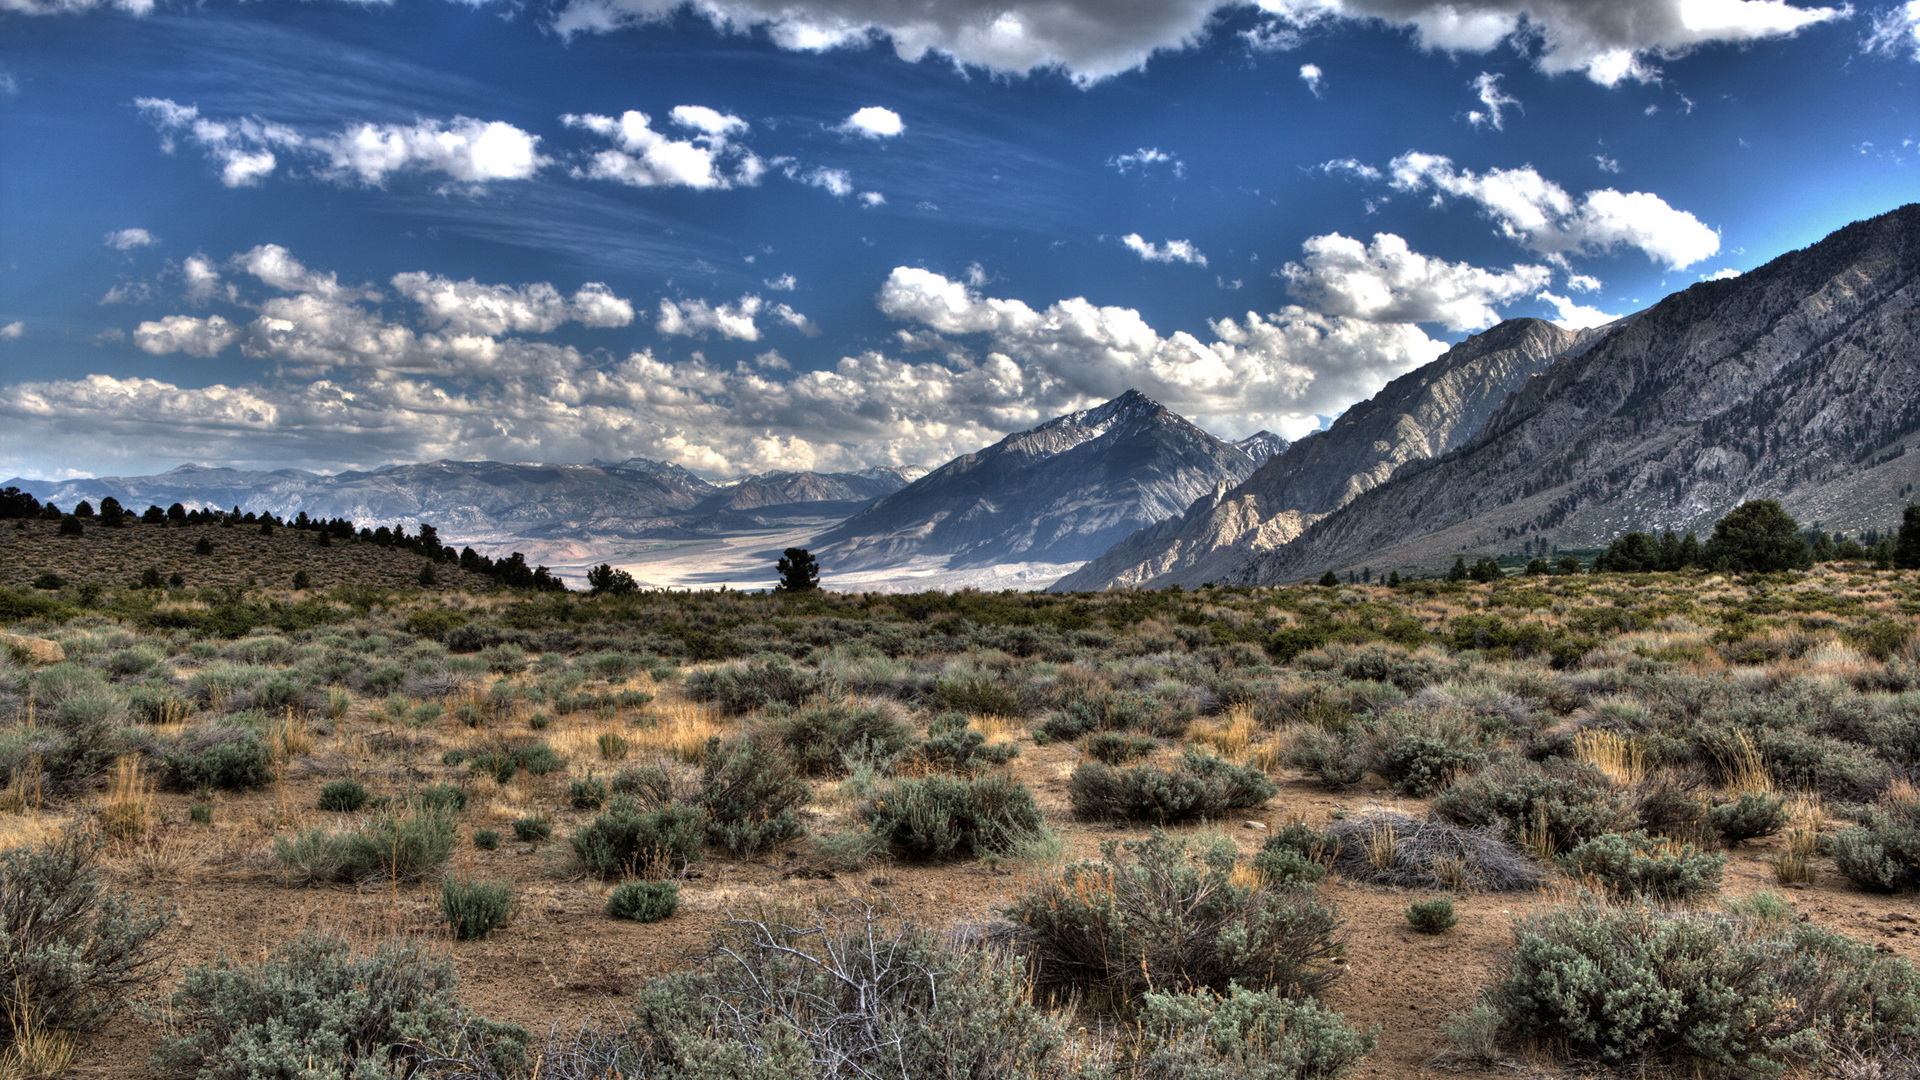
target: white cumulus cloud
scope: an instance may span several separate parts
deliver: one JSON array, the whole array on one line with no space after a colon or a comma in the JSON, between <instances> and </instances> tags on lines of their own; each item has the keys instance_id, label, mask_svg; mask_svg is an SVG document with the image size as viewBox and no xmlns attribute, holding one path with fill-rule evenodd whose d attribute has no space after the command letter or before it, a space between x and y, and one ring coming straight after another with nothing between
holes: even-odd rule
<instances>
[{"instance_id":1,"label":"white cumulus cloud","mask_svg":"<svg viewBox=\"0 0 1920 1080\"><path fill-rule=\"evenodd\" d=\"M1614 321L1621 317L1589 306L1578 304L1569 298L1549 292L1542 292L1539 297L1553 306L1557 311L1551 320L1567 329L1576 330L1600 326Z\"/></svg>"},{"instance_id":2,"label":"white cumulus cloud","mask_svg":"<svg viewBox=\"0 0 1920 1080\"><path fill-rule=\"evenodd\" d=\"M121 251L127 251L155 244L157 240L148 229L134 227L122 229L107 233L104 240L106 246Z\"/></svg>"},{"instance_id":3,"label":"white cumulus cloud","mask_svg":"<svg viewBox=\"0 0 1920 1080\"><path fill-rule=\"evenodd\" d=\"M1321 68L1317 64L1308 63L1300 66L1299 71L1299 76L1316 98L1321 96L1324 74Z\"/></svg>"},{"instance_id":4,"label":"white cumulus cloud","mask_svg":"<svg viewBox=\"0 0 1920 1080\"><path fill-rule=\"evenodd\" d=\"M1131 233L1121 238L1121 243L1147 262L1177 262L1202 266L1207 266L1207 258L1191 241L1184 239L1169 240L1163 244L1155 244L1146 240L1137 233Z\"/></svg>"},{"instance_id":5,"label":"white cumulus cloud","mask_svg":"<svg viewBox=\"0 0 1920 1080\"><path fill-rule=\"evenodd\" d=\"M1328 314L1297 305L1213 320L1197 332L1156 330L1135 309L1100 306L1080 296L1040 306L990 296L929 271L898 268L881 284L878 305L929 345L927 355L906 360L867 350L812 371L793 371L773 353L744 364L711 364L698 352L678 361L643 350L619 357L526 337L560 315L612 305L611 295L585 285L570 295L536 285L489 286L424 272L402 276L391 290L345 284L340 276L265 245L232 260L234 282L218 282L243 316L174 314L138 324L134 342L148 353L254 359L258 377L202 386L102 375L0 386L0 460L32 457L54 443L82 448L96 470L120 455L340 469L448 457L562 461L641 454L712 473L938 463L1035 423L1138 387L1205 426L1228 432L1265 427L1295 438L1446 348L1413 325ZM812 325L793 309L750 295L732 303L670 300L655 314L677 332L754 339L767 327Z\"/></svg>"},{"instance_id":6,"label":"white cumulus cloud","mask_svg":"<svg viewBox=\"0 0 1920 1080\"><path fill-rule=\"evenodd\" d=\"M1790 36L1811 25L1846 17L1852 10L1846 6L1809 6L1778 0L1258 0L1283 26L1306 27L1331 19L1373 20L1413 29L1418 42L1427 49L1480 54L1508 45L1532 56L1539 70L1552 74L1577 71L1606 86L1626 80L1650 81L1659 77L1658 60L1678 57L1702 46Z\"/></svg>"},{"instance_id":7,"label":"white cumulus cloud","mask_svg":"<svg viewBox=\"0 0 1920 1080\"><path fill-rule=\"evenodd\" d=\"M669 20L690 11L725 32L764 31L779 48L817 52L887 40L900 57L913 62L934 54L959 65L1008 75L1055 69L1083 86L1145 66L1157 52L1185 50L1205 40L1218 16L1250 6L1245 0L1163 0L1117 4L1107 0L944 0L940 3L882 3L875 0L566 0L554 21L562 34L601 33ZM1579 71L1601 84L1657 78L1659 61L1714 43L1735 43L1789 36L1810 25L1846 16L1846 6L1812 6L1780 0L1253 0L1265 18L1242 36L1256 49L1292 48L1317 25L1342 21L1374 21L1412 29L1421 47L1478 54L1509 46L1529 55L1541 70L1551 73Z\"/></svg>"},{"instance_id":8,"label":"white cumulus cloud","mask_svg":"<svg viewBox=\"0 0 1920 1080\"><path fill-rule=\"evenodd\" d=\"M137 98L136 105L162 134L162 149L172 153L181 140L200 149L219 166L225 187L251 187L280 169L283 157L309 163L315 176L339 182L355 181L372 186L382 186L393 173L408 172L440 174L458 182L475 184L532 178L548 161L538 153L538 137L502 121L484 121L458 115L449 120L421 120L413 124L350 123L337 132L315 133L255 117L216 119L204 116L196 105L185 105L163 98Z\"/></svg>"},{"instance_id":9,"label":"white cumulus cloud","mask_svg":"<svg viewBox=\"0 0 1920 1080\"><path fill-rule=\"evenodd\" d=\"M1387 172L1394 187L1405 192L1433 191L1437 200L1452 196L1476 203L1506 236L1545 256L1560 258L1575 254L1598 254L1624 247L1640 250L1655 262L1676 270L1708 258L1719 250L1720 236L1688 212L1676 209L1655 194L1601 189L1574 196L1530 167L1488 170L1485 174L1457 168L1447 157L1411 151L1393 160Z\"/></svg>"},{"instance_id":10,"label":"white cumulus cloud","mask_svg":"<svg viewBox=\"0 0 1920 1080\"><path fill-rule=\"evenodd\" d=\"M809 335L816 333L816 327L806 316L784 303L769 304L758 295L746 294L733 304L715 304L699 299L676 300L664 297L660 302L655 327L662 335L700 337L712 334L731 340L758 341L763 333L757 321L762 314Z\"/></svg>"},{"instance_id":11,"label":"white cumulus cloud","mask_svg":"<svg viewBox=\"0 0 1920 1080\"><path fill-rule=\"evenodd\" d=\"M857 109L841 126L841 130L864 137L877 139L898 137L904 130L904 123L899 114L887 107L870 106Z\"/></svg>"},{"instance_id":12,"label":"white cumulus cloud","mask_svg":"<svg viewBox=\"0 0 1920 1080\"><path fill-rule=\"evenodd\" d=\"M1319 420L1374 392L1389 379L1436 357L1445 347L1413 326L1324 314L1298 306L1210 322L1211 341L1183 331L1161 335L1132 308L1098 306L1083 298L1064 299L1038 311L1021 300L992 298L932 271L899 266L890 274L877 299L883 313L943 335L984 337L982 368L992 370L1003 384L1039 406L1026 414L1038 420L1078 402L1105 399L1134 386L1196 422L1221 428L1265 427L1295 438L1315 429Z\"/></svg>"},{"instance_id":13,"label":"white cumulus cloud","mask_svg":"<svg viewBox=\"0 0 1920 1080\"><path fill-rule=\"evenodd\" d=\"M734 140L749 129L745 120L702 106L682 106L672 109L668 115L674 124L693 133L689 137L677 139L654 129L648 113L628 109L618 118L591 114L562 116L563 123L608 139L615 147L599 151L575 174L643 187L686 187L704 191L757 184L765 166L758 157Z\"/></svg>"},{"instance_id":14,"label":"white cumulus cloud","mask_svg":"<svg viewBox=\"0 0 1920 1080\"><path fill-rule=\"evenodd\" d=\"M636 315L631 303L613 294L604 283L585 283L570 299L548 282L523 285L482 284L472 280L458 281L422 272L396 274L391 283L396 292L420 305L425 323L430 327L465 334L501 335L510 332L548 332L571 320L592 327L615 327L629 325Z\"/></svg>"},{"instance_id":15,"label":"white cumulus cloud","mask_svg":"<svg viewBox=\"0 0 1920 1080\"><path fill-rule=\"evenodd\" d=\"M1481 330L1501 320L1496 307L1538 293L1551 283L1551 270L1546 266L1517 264L1505 270L1491 270L1433 258L1411 250L1405 239L1390 233L1375 234L1370 244L1335 233L1308 238L1301 261L1287 264L1281 272L1295 297L1322 313L1383 322L1436 322L1455 332Z\"/></svg>"},{"instance_id":16,"label":"white cumulus cloud","mask_svg":"<svg viewBox=\"0 0 1920 1080\"><path fill-rule=\"evenodd\" d=\"M16 320L0 326L0 340L7 340L18 339L24 336L26 328L24 322Z\"/></svg>"}]
</instances>

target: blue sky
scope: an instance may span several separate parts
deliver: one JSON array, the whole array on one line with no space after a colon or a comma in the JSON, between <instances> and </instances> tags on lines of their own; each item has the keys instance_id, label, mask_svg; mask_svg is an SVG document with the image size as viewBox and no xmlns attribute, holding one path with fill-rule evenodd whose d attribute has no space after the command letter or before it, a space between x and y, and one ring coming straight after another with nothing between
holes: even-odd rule
<instances>
[{"instance_id":1,"label":"blue sky","mask_svg":"<svg viewBox=\"0 0 1920 1080\"><path fill-rule=\"evenodd\" d=\"M1582 326L1633 311L1704 277L1741 271L1920 192L1920 1L1828 7L1774 0L996 0L562 0L558 3L0 0L0 477L152 472L184 461L329 470L444 457L560 461L648 456L719 476L774 469L932 463L1135 386L1226 437L1268 428L1297 438L1494 319L1531 314Z\"/></svg>"}]
</instances>

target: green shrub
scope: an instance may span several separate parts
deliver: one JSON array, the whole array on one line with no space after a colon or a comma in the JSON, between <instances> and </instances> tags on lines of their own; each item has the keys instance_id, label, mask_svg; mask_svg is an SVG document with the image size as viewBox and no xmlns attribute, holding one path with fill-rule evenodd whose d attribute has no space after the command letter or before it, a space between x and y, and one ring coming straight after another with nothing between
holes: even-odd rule
<instances>
[{"instance_id":1,"label":"green shrub","mask_svg":"<svg viewBox=\"0 0 1920 1080\"><path fill-rule=\"evenodd\" d=\"M441 882L441 912L456 940L466 941L485 936L507 922L514 909L514 890L510 882L448 877Z\"/></svg>"},{"instance_id":2,"label":"green shrub","mask_svg":"<svg viewBox=\"0 0 1920 1080\"><path fill-rule=\"evenodd\" d=\"M598 809L603 806L608 796L608 788L604 781L590 775L571 781L568 790L568 801L573 808L583 810Z\"/></svg>"},{"instance_id":3,"label":"green shrub","mask_svg":"<svg viewBox=\"0 0 1920 1080\"><path fill-rule=\"evenodd\" d=\"M130 991L150 981L149 966L157 959L150 947L170 920L164 911L137 909L126 895L108 892L94 861L100 845L97 836L70 830L46 848L14 848L0 853L0 987L6 987L7 1008L0 1010L0 1053L28 1029L88 1029L124 1004Z\"/></svg>"},{"instance_id":4,"label":"green shrub","mask_svg":"<svg viewBox=\"0 0 1920 1080\"><path fill-rule=\"evenodd\" d=\"M511 826L516 839L523 842L541 842L550 838L552 834L551 820L545 815L530 815L515 819Z\"/></svg>"},{"instance_id":5,"label":"green shrub","mask_svg":"<svg viewBox=\"0 0 1920 1080\"><path fill-rule=\"evenodd\" d=\"M454 784L442 782L433 784L422 790L412 800L422 808L455 816L466 809L470 795L466 789Z\"/></svg>"},{"instance_id":6,"label":"green shrub","mask_svg":"<svg viewBox=\"0 0 1920 1080\"><path fill-rule=\"evenodd\" d=\"M1907 962L1808 923L1766 925L1709 913L1664 913L1644 907L1618 909L1587 905L1550 910L1516 924L1516 941L1488 996L1505 1035L1556 1047L1567 1056L1613 1064L1743 1076L1777 1076L1790 1067L1830 1061L1841 1044L1872 1046L1910 1037L1920 1021L1920 977Z\"/></svg>"},{"instance_id":7,"label":"green shrub","mask_svg":"<svg viewBox=\"0 0 1920 1080\"><path fill-rule=\"evenodd\" d=\"M930 721L928 737L915 748L915 756L928 770L967 774L973 774L986 768L1004 765L1019 754L1019 747L1012 743L988 744L984 733L971 728L965 713L948 712L936 716Z\"/></svg>"},{"instance_id":8,"label":"green shrub","mask_svg":"<svg viewBox=\"0 0 1920 1080\"><path fill-rule=\"evenodd\" d=\"M1149 755L1158 745L1158 741L1149 736L1115 732L1096 732L1087 739L1082 747L1089 757L1109 765L1119 766Z\"/></svg>"},{"instance_id":9,"label":"green shrub","mask_svg":"<svg viewBox=\"0 0 1920 1080\"><path fill-rule=\"evenodd\" d=\"M888 763L902 754L914 742L915 733L893 704L856 705L843 702L813 704L799 709L775 726L776 734L803 773L815 776L838 776L847 773L846 760L850 755Z\"/></svg>"},{"instance_id":10,"label":"green shrub","mask_svg":"<svg viewBox=\"0 0 1920 1080\"><path fill-rule=\"evenodd\" d=\"M189 819L193 824L211 825L213 820L213 813L210 805L203 802L195 802L189 808Z\"/></svg>"},{"instance_id":11,"label":"green shrub","mask_svg":"<svg viewBox=\"0 0 1920 1080\"><path fill-rule=\"evenodd\" d=\"M235 725L205 725L188 730L162 752L163 772L172 786L181 790L221 789L240 790L262 787L272 782L274 774L271 752L260 733L250 727Z\"/></svg>"},{"instance_id":12,"label":"green shrub","mask_svg":"<svg viewBox=\"0 0 1920 1080\"><path fill-rule=\"evenodd\" d=\"M1374 764L1377 772L1394 785L1401 794L1416 798L1426 798L1448 785L1457 774L1477 769L1486 763L1486 755L1457 737L1419 733L1400 735L1383 747Z\"/></svg>"},{"instance_id":13,"label":"green shrub","mask_svg":"<svg viewBox=\"0 0 1920 1080\"><path fill-rule=\"evenodd\" d=\"M775 705L799 706L810 699L830 693L833 685L830 678L818 672L796 666L784 656L767 656L748 661L727 663L712 669L694 672L685 681L686 692L696 700L711 701L729 713L742 714Z\"/></svg>"},{"instance_id":14,"label":"green shrub","mask_svg":"<svg viewBox=\"0 0 1920 1080\"><path fill-rule=\"evenodd\" d=\"M1218 845L1192 858L1183 843L1156 831L1147 841L1103 844L1103 861L1076 864L1020 899L1007 914L1033 931L1036 980L1054 993L1084 992L1120 1005L1131 1004L1148 992L1274 988L1291 996L1315 994L1331 981L1341 949L1333 937L1338 923L1333 911L1304 892L1238 885L1232 879L1234 856L1230 843Z\"/></svg>"},{"instance_id":15,"label":"green shrub","mask_svg":"<svg viewBox=\"0 0 1920 1080\"><path fill-rule=\"evenodd\" d=\"M1144 765L1121 770L1100 762L1082 762L1070 776L1070 799L1077 814L1087 819L1140 821L1164 824L1219 818L1230 810L1258 806L1279 790L1262 770L1238 766L1190 747L1170 770Z\"/></svg>"},{"instance_id":16,"label":"green shrub","mask_svg":"<svg viewBox=\"0 0 1920 1080\"><path fill-rule=\"evenodd\" d=\"M679 909L679 891L677 882L671 880L633 881L621 883L610 892L605 911L610 917L644 923L660 921L672 917Z\"/></svg>"},{"instance_id":17,"label":"green shrub","mask_svg":"<svg viewBox=\"0 0 1920 1080\"><path fill-rule=\"evenodd\" d=\"M595 1069L578 1074L706 1080L784 1080L789 1077L973 1078L977 1080L1065 1080L1071 1074L1061 1030L1026 1001L1026 973L1020 961L997 950L951 946L939 935L856 905L790 927L737 918L729 923L695 971L654 980L638 991L633 1025L616 1040L618 1070Z\"/></svg>"},{"instance_id":18,"label":"green shrub","mask_svg":"<svg viewBox=\"0 0 1920 1080\"><path fill-rule=\"evenodd\" d=\"M382 878L394 881L410 881L438 872L451 857L456 839L454 817L448 812L424 807L404 812L386 811L358 830L335 832L314 828L291 838L275 839L274 856L294 882L333 881L360 883Z\"/></svg>"},{"instance_id":19,"label":"green shrub","mask_svg":"<svg viewBox=\"0 0 1920 1080\"><path fill-rule=\"evenodd\" d=\"M1560 864L1570 875L1595 881L1616 896L1672 900L1686 899L1718 892L1727 857L1702 853L1689 845L1640 834L1606 834L1583 842L1559 857Z\"/></svg>"},{"instance_id":20,"label":"green shrub","mask_svg":"<svg viewBox=\"0 0 1920 1080\"><path fill-rule=\"evenodd\" d=\"M512 754L519 768L531 775L542 776L566 769L566 760L545 742L537 742L517 748Z\"/></svg>"},{"instance_id":21,"label":"green shrub","mask_svg":"<svg viewBox=\"0 0 1920 1080\"><path fill-rule=\"evenodd\" d=\"M410 945L388 944L367 957L354 957L343 940L306 936L280 946L260 964L242 965L226 960L189 969L167 1012L171 1030L154 1057L156 1066L173 1073L194 1075L200 1080L354 1080L374 1076L409 1076L425 1056L419 1048L436 1043L453 1030L466 1031L480 1043L477 1056L491 1068L487 1076L516 1071L524 1064L525 1033L517 1028L489 1023L469 1015L456 1000L453 965Z\"/></svg>"},{"instance_id":22,"label":"green shrub","mask_svg":"<svg viewBox=\"0 0 1920 1080\"><path fill-rule=\"evenodd\" d=\"M1292 822L1273 832L1264 843L1261 851L1253 857L1251 864L1270 887L1282 889L1313 887L1326 877L1327 869L1322 863L1330 854L1334 845L1326 833L1300 822Z\"/></svg>"},{"instance_id":23,"label":"green shrub","mask_svg":"<svg viewBox=\"0 0 1920 1080\"><path fill-rule=\"evenodd\" d=\"M1366 774L1366 753L1357 734L1350 731L1336 733L1317 729L1306 732L1297 739L1289 753L1289 764L1314 774L1328 787L1345 788L1359 783Z\"/></svg>"},{"instance_id":24,"label":"green shrub","mask_svg":"<svg viewBox=\"0 0 1920 1080\"><path fill-rule=\"evenodd\" d=\"M1050 740L1069 741L1090 732L1131 730L1168 738L1177 738L1185 734L1196 714L1190 703L1167 700L1145 691L1100 690L1080 693L1067 700L1063 708L1045 720L1037 732Z\"/></svg>"},{"instance_id":25,"label":"green shrub","mask_svg":"<svg viewBox=\"0 0 1920 1080\"><path fill-rule=\"evenodd\" d=\"M1449 898L1442 897L1413 903L1406 910L1406 916L1410 925L1421 933L1440 934L1452 929L1458 922L1453 903Z\"/></svg>"},{"instance_id":26,"label":"green shrub","mask_svg":"<svg viewBox=\"0 0 1920 1080\"><path fill-rule=\"evenodd\" d=\"M1561 852L1596 836L1632 829L1635 818L1628 800L1591 766L1567 761L1554 761L1539 765L1530 763L1495 765L1453 784L1432 802L1432 812L1441 819L1469 827L1503 829L1516 838L1528 838L1533 846Z\"/></svg>"},{"instance_id":27,"label":"green shrub","mask_svg":"<svg viewBox=\"0 0 1920 1080\"><path fill-rule=\"evenodd\" d=\"M1376 1046L1377 1035L1350 1027L1341 1015L1310 999L1298 1000L1270 990L1247 990L1236 986L1221 996L1205 991L1193 994L1146 994L1138 1017L1142 1049L1132 1075L1136 1080L1338 1080Z\"/></svg>"},{"instance_id":28,"label":"green shrub","mask_svg":"<svg viewBox=\"0 0 1920 1080\"><path fill-rule=\"evenodd\" d=\"M936 775L924 778L901 780L875 797L864 812L870 828L904 857L917 860L1008 854L1044 830L1044 820L1031 792L1023 783L1003 775L968 779Z\"/></svg>"},{"instance_id":29,"label":"green shrub","mask_svg":"<svg viewBox=\"0 0 1920 1080\"><path fill-rule=\"evenodd\" d=\"M688 863L698 857L705 842L705 813L699 809L677 804L644 809L629 795L613 799L606 811L589 824L573 832L568 841L575 859L583 869L609 879L629 875L661 876L679 873Z\"/></svg>"},{"instance_id":30,"label":"green shrub","mask_svg":"<svg viewBox=\"0 0 1920 1080\"><path fill-rule=\"evenodd\" d=\"M1709 820L1716 832L1729 844L1737 844L1747 840L1775 835L1786 825L1789 817L1784 797L1749 792L1742 795L1734 802L1713 807L1708 811Z\"/></svg>"},{"instance_id":31,"label":"green shrub","mask_svg":"<svg viewBox=\"0 0 1920 1080\"><path fill-rule=\"evenodd\" d=\"M501 835L497 830L489 829L478 829L472 835L472 843L477 850L488 851L498 850L501 840Z\"/></svg>"},{"instance_id":32,"label":"green shrub","mask_svg":"<svg viewBox=\"0 0 1920 1080\"><path fill-rule=\"evenodd\" d=\"M1834 859L1837 869L1857 886L1876 892L1903 892L1920 888L1920 802L1901 802L1886 808L1872 808L1865 812L1861 825L1843 830L1826 839L1827 853Z\"/></svg>"},{"instance_id":33,"label":"green shrub","mask_svg":"<svg viewBox=\"0 0 1920 1080\"><path fill-rule=\"evenodd\" d=\"M519 764L512 751L504 749L489 749L474 753L465 760L472 775L478 777L489 777L499 784L507 784L519 771Z\"/></svg>"},{"instance_id":34,"label":"green shrub","mask_svg":"<svg viewBox=\"0 0 1920 1080\"><path fill-rule=\"evenodd\" d=\"M329 782L320 791L317 806L319 810L335 812L354 812L365 806L372 795L365 785L350 777Z\"/></svg>"},{"instance_id":35,"label":"green shrub","mask_svg":"<svg viewBox=\"0 0 1920 1080\"><path fill-rule=\"evenodd\" d=\"M758 854L799 835L802 831L795 810L805 805L810 796L808 785L796 775L791 759L769 740L750 734L725 743L716 738L709 741L704 759L700 798L707 815L707 837L712 844L736 855Z\"/></svg>"}]
</instances>

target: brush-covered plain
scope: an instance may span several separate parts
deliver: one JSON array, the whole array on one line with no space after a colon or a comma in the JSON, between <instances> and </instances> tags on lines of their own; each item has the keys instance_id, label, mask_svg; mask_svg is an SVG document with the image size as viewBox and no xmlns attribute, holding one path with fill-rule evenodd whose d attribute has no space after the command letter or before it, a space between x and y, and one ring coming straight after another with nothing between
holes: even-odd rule
<instances>
[{"instance_id":1,"label":"brush-covered plain","mask_svg":"<svg viewBox=\"0 0 1920 1080\"><path fill-rule=\"evenodd\" d=\"M265 1077L1141 1077L1171 1080L1554 1075L1570 1066L1709 1076L1911 1077L1920 1066L1920 926L1908 911L1920 878L1920 578L1848 562L1774 574L1566 574L1475 581L1066 595L629 593L615 596L390 588L165 590L104 583L1 590L0 747L0 1076Z\"/></svg>"}]
</instances>

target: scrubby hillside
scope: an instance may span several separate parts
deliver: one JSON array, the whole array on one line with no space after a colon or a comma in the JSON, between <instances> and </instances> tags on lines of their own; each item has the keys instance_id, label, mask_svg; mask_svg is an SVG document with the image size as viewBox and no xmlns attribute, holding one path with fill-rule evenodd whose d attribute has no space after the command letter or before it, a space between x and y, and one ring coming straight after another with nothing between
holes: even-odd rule
<instances>
[{"instance_id":1,"label":"scrubby hillside","mask_svg":"<svg viewBox=\"0 0 1920 1080\"><path fill-rule=\"evenodd\" d=\"M432 565L432 588L484 589L492 583L486 578L405 549L358 540L334 540L320 547L317 533L280 527L263 536L257 524L127 525L117 528L86 524L80 536L60 535L60 521L0 521L0 585L26 586L50 574L72 587L88 583L115 589L137 586L151 569L164 584L179 576L178 587L255 586L284 589L293 587L295 575L304 573L308 588L323 589L349 585L380 588L421 587L422 571Z\"/></svg>"}]
</instances>

